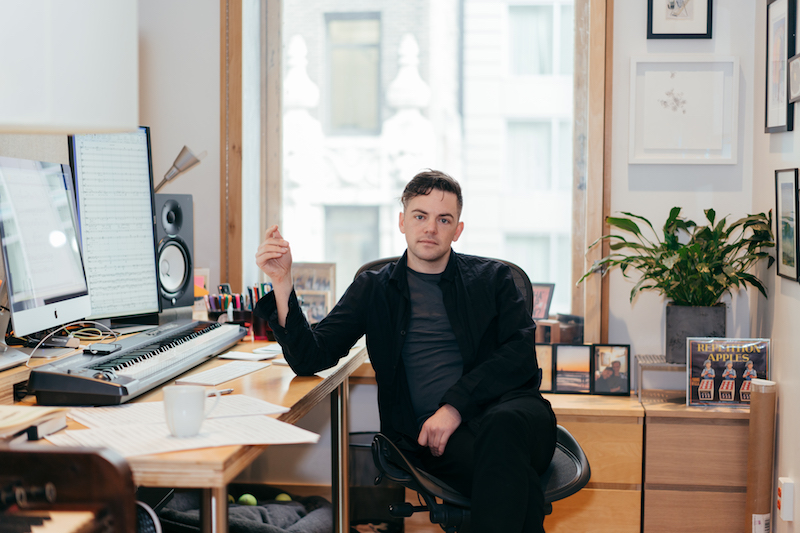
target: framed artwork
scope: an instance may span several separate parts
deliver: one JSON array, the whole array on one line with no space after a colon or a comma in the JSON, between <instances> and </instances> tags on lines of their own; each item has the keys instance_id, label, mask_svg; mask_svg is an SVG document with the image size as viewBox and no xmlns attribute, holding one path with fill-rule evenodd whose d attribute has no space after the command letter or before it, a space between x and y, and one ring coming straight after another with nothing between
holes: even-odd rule
<instances>
[{"instance_id":1,"label":"framed artwork","mask_svg":"<svg viewBox=\"0 0 800 533\"><path fill-rule=\"evenodd\" d=\"M789 59L788 66L789 72L788 74L789 78L788 82L789 98L788 96L789 103L794 103L800 100L800 54L798 54Z\"/></svg>"},{"instance_id":2,"label":"framed artwork","mask_svg":"<svg viewBox=\"0 0 800 533\"><path fill-rule=\"evenodd\" d=\"M331 308L331 296L329 291L296 290L296 292L300 306L310 324L314 324L319 322L327 315Z\"/></svg>"},{"instance_id":3,"label":"framed artwork","mask_svg":"<svg viewBox=\"0 0 800 533\"><path fill-rule=\"evenodd\" d=\"M542 376L539 390L542 392L549 392L553 390L553 374L552 370L553 366L553 346L549 344L536 344L535 348L536 352L537 360Z\"/></svg>"},{"instance_id":4,"label":"framed artwork","mask_svg":"<svg viewBox=\"0 0 800 533\"><path fill-rule=\"evenodd\" d=\"M751 380L755 378L770 379L770 340L761 338L704 338L688 337L687 342L687 406L711 406L748 407L750 403Z\"/></svg>"},{"instance_id":5,"label":"framed artwork","mask_svg":"<svg viewBox=\"0 0 800 533\"><path fill-rule=\"evenodd\" d=\"M592 367L592 393L608 395L629 395L631 390L630 383L630 345L616 345L594 344L593 348Z\"/></svg>"},{"instance_id":6,"label":"framed artwork","mask_svg":"<svg viewBox=\"0 0 800 533\"><path fill-rule=\"evenodd\" d=\"M770 133L793 131L793 103L789 103L787 86L788 76L787 70L788 58L795 56L796 0L767 0L766 86L765 103L765 132Z\"/></svg>"},{"instance_id":7,"label":"framed artwork","mask_svg":"<svg viewBox=\"0 0 800 533\"><path fill-rule=\"evenodd\" d=\"M629 164L736 164L738 151L739 81L739 59L731 56L686 55L639 56L631 59L630 115L629 122Z\"/></svg>"},{"instance_id":8,"label":"framed artwork","mask_svg":"<svg viewBox=\"0 0 800 533\"><path fill-rule=\"evenodd\" d=\"M775 170L776 212L776 238L777 272L778 276L797 281L798 279L798 169Z\"/></svg>"},{"instance_id":9,"label":"framed artwork","mask_svg":"<svg viewBox=\"0 0 800 533\"><path fill-rule=\"evenodd\" d=\"M647 39L712 39L712 14L713 0L648 0L648 16Z\"/></svg>"},{"instance_id":10,"label":"framed artwork","mask_svg":"<svg viewBox=\"0 0 800 533\"><path fill-rule=\"evenodd\" d=\"M533 295L533 310L532 317L536 320L546 319L549 318L549 311L552 300L555 285L552 283L532 283Z\"/></svg>"},{"instance_id":11,"label":"framed artwork","mask_svg":"<svg viewBox=\"0 0 800 533\"><path fill-rule=\"evenodd\" d=\"M293 263L292 270L294 285L296 290L329 291L335 294L335 263Z\"/></svg>"},{"instance_id":12,"label":"framed artwork","mask_svg":"<svg viewBox=\"0 0 800 533\"><path fill-rule=\"evenodd\" d=\"M553 346L554 392L565 393L580 393L589 394L591 390L590 376L591 372L591 363L592 345L577 345L557 344Z\"/></svg>"},{"instance_id":13,"label":"framed artwork","mask_svg":"<svg viewBox=\"0 0 800 533\"><path fill-rule=\"evenodd\" d=\"M320 321L331 309L336 300L335 282L336 278L336 263L320 263L293 263L292 268L294 287L299 299L302 293L308 300L307 307L303 309L306 314L309 323L313 324Z\"/></svg>"}]
</instances>

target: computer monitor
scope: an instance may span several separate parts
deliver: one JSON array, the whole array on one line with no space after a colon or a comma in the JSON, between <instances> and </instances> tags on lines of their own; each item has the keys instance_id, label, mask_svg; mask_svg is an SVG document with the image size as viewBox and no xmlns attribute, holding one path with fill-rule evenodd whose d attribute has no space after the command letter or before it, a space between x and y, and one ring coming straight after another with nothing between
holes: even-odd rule
<instances>
[{"instance_id":1,"label":"computer monitor","mask_svg":"<svg viewBox=\"0 0 800 533\"><path fill-rule=\"evenodd\" d=\"M126 133L84 134L69 136L70 163L73 169L80 236L92 305L92 319L113 319L117 326L136 321L134 317L155 317L160 311L160 304L156 254L156 234L150 138L149 127L140 127L137 131Z\"/></svg>"},{"instance_id":2,"label":"computer monitor","mask_svg":"<svg viewBox=\"0 0 800 533\"><path fill-rule=\"evenodd\" d=\"M71 190L71 173L68 166L50 163L5 157L0 157L0 236L4 269L3 288L6 293L15 336L21 337L83 319L91 313L90 300L81 253L77 238L74 203Z\"/></svg>"}]
</instances>

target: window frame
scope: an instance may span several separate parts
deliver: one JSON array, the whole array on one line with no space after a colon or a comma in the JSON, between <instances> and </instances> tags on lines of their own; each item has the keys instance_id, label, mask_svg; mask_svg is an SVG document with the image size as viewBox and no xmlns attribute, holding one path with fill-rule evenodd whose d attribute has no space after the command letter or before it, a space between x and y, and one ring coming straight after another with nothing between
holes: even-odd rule
<instances>
[{"instance_id":1,"label":"window frame","mask_svg":"<svg viewBox=\"0 0 800 533\"><path fill-rule=\"evenodd\" d=\"M588 37L576 38L574 78L576 82L575 96L576 114L585 117L587 128L585 136L573 129L573 153L586 154L574 174L573 205L584 205L584 210L574 209L572 260L572 277L575 281L608 251L607 243L587 251L587 246L606 232L605 216L609 213L610 193L611 116L614 0L574 0L576 26L588 30ZM241 127L242 109L242 0L220 0L220 145L222 166L220 180L220 281L231 283L233 290L241 290L243 261L241 236L242 218L241 205L242 183ZM262 87L262 134L265 146L262 179L264 197L259 218L263 228L279 222L281 217L281 49L281 0L259 0L261 5L265 66ZM608 322L608 279L600 276L592 276L573 291L572 311L585 317L584 338L585 342L607 342Z\"/></svg>"}]
</instances>

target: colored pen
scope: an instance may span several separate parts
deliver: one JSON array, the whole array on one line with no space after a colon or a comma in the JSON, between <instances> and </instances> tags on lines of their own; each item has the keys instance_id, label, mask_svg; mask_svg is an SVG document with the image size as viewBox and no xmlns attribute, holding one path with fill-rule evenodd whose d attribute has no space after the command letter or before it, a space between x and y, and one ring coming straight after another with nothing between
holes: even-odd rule
<instances>
[{"instance_id":1,"label":"colored pen","mask_svg":"<svg viewBox=\"0 0 800 533\"><path fill-rule=\"evenodd\" d=\"M207 394L208 397L214 396L218 393L221 395L225 395L233 393L234 389L232 388L227 388L229 389L225 389L214 391L209 391Z\"/></svg>"}]
</instances>

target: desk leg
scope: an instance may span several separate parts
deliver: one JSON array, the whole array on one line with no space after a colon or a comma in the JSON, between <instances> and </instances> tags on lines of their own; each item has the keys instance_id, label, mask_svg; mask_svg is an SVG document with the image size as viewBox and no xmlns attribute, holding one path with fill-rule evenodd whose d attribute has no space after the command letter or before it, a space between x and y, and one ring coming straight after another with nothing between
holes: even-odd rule
<instances>
[{"instance_id":1,"label":"desk leg","mask_svg":"<svg viewBox=\"0 0 800 533\"><path fill-rule=\"evenodd\" d=\"M218 488L202 489L201 494L200 524L202 533L228 533L228 514L227 487Z\"/></svg>"},{"instance_id":2,"label":"desk leg","mask_svg":"<svg viewBox=\"0 0 800 533\"><path fill-rule=\"evenodd\" d=\"M348 421L349 379L345 379L331 395L331 425L332 457L332 488L335 532L340 533L349 532L349 425Z\"/></svg>"}]
</instances>

